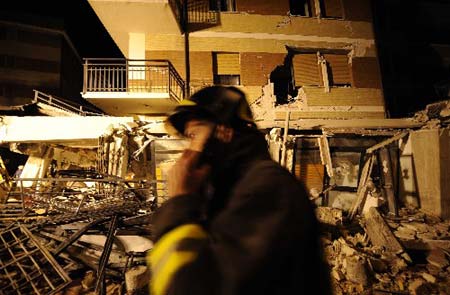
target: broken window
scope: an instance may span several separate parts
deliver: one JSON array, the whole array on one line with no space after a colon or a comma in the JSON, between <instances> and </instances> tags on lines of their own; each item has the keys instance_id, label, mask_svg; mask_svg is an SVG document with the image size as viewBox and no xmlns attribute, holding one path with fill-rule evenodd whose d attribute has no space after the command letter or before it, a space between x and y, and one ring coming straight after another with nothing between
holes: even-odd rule
<instances>
[{"instance_id":1,"label":"broken window","mask_svg":"<svg viewBox=\"0 0 450 295\"><path fill-rule=\"evenodd\" d=\"M312 16L311 11L311 7L310 0L291 0L289 1L290 9L290 13L291 15L302 16L308 16L306 17Z\"/></svg>"},{"instance_id":2,"label":"broken window","mask_svg":"<svg viewBox=\"0 0 450 295\"><path fill-rule=\"evenodd\" d=\"M319 51L315 53L298 53L293 56L292 61L292 68L294 75L295 87L310 86L321 86L325 87L336 86L351 86L351 64L350 64L346 53L322 53Z\"/></svg>"},{"instance_id":3,"label":"broken window","mask_svg":"<svg viewBox=\"0 0 450 295\"><path fill-rule=\"evenodd\" d=\"M225 85L240 85L240 62L239 53L213 53L213 62L214 80L214 84Z\"/></svg>"},{"instance_id":4,"label":"broken window","mask_svg":"<svg viewBox=\"0 0 450 295\"><path fill-rule=\"evenodd\" d=\"M236 5L235 0L210 0L210 10L215 11L236 11Z\"/></svg>"},{"instance_id":5,"label":"broken window","mask_svg":"<svg viewBox=\"0 0 450 295\"><path fill-rule=\"evenodd\" d=\"M332 164L333 176L330 180L330 185L336 185L336 187L357 188L358 184L359 170L360 169L361 153L359 152L352 152L336 151L331 153L332 159Z\"/></svg>"},{"instance_id":6,"label":"broken window","mask_svg":"<svg viewBox=\"0 0 450 295\"><path fill-rule=\"evenodd\" d=\"M346 211L350 209L356 197L356 191L358 186L360 173L360 166L363 154L359 148L345 147L336 147L330 148L331 154L333 175L325 180L329 186L334 188L328 193L327 200L328 206L341 209Z\"/></svg>"}]
</instances>

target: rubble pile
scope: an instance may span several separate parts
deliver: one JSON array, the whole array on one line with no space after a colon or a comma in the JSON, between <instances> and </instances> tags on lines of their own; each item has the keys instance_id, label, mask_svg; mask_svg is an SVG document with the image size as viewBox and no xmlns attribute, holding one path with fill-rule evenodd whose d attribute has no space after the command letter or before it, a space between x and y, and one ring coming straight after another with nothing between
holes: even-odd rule
<instances>
[{"instance_id":1,"label":"rubble pile","mask_svg":"<svg viewBox=\"0 0 450 295\"><path fill-rule=\"evenodd\" d=\"M167 137L160 122L121 122L119 127L103 128L112 119L98 118L95 133L78 135L78 127L72 136L53 132L34 135L23 130L29 121L9 119L1 144L8 144L11 151L29 156L22 171L12 178L7 175L5 166L0 156L0 294L147 294L150 274L145 262L146 252L152 248L151 217L166 197L167 172L186 146L186 141ZM349 122L298 122L289 126L289 116L284 120L285 132L272 126L267 138L272 157L305 183L322 229L322 240L335 294L450 294L450 200L448 192L448 165L450 140L449 101L431 105L413 119L417 122L384 120L367 124L363 119L356 128ZM321 130L302 130L296 136L287 134L291 126L323 126ZM59 120L72 127L76 122Z\"/></svg>"},{"instance_id":2,"label":"rubble pile","mask_svg":"<svg viewBox=\"0 0 450 295\"><path fill-rule=\"evenodd\" d=\"M324 246L326 260L330 267L333 288L335 294L450 294L450 221L444 221L439 218L426 214L416 209L401 208L398 217L387 215L374 214L382 217L394 239L399 242L400 248L395 251L391 249L389 243L382 245L376 245L378 237L368 226L374 217L370 214L356 218L351 222L344 217L339 219L339 209L322 207L317 207L316 212L323 229L322 241ZM377 224L376 231L383 232L383 224Z\"/></svg>"},{"instance_id":3,"label":"rubble pile","mask_svg":"<svg viewBox=\"0 0 450 295\"><path fill-rule=\"evenodd\" d=\"M0 294L121 294L125 293L134 294L139 290L148 291L145 287L149 280L149 273L146 268L145 253L151 246L149 221L156 205L156 198L152 197L153 192L147 183L127 181L111 177L103 177L97 174L82 177L78 174L74 177L49 178L35 182L32 187L13 186L6 201L1 207L0 230ZM127 242L129 236L134 237L133 243Z\"/></svg>"},{"instance_id":4,"label":"rubble pile","mask_svg":"<svg viewBox=\"0 0 450 295\"><path fill-rule=\"evenodd\" d=\"M161 121L147 122L135 121L108 125L100 137L59 140L10 143L9 150L29 156L25 164L10 178L0 156L0 294L148 294L149 271L146 265L146 252L152 248L151 233L151 216L164 200L166 192L165 182L166 170L183 149L184 140L168 139L166 134L161 133Z\"/></svg>"}]
</instances>

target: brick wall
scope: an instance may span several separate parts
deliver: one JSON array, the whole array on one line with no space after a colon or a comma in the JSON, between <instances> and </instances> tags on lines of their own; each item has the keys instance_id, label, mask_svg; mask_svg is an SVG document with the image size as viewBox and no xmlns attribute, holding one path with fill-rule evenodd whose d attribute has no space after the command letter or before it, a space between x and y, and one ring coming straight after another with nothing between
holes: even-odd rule
<instances>
[{"instance_id":1,"label":"brick wall","mask_svg":"<svg viewBox=\"0 0 450 295\"><path fill-rule=\"evenodd\" d=\"M279 53L241 53L241 83L246 86L262 86L266 84L271 73L277 65L281 65L286 55Z\"/></svg>"},{"instance_id":2,"label":"brick wall","mask_svg":"<svg viewBox=\"0 0 450 295\"><path fill-rule=\"evenodd\" d=\"M236 7L237 11L242 12L246 12L251 14L274 15L286 15L289 10L289 0L263 0L265 1L257 0L236 0Z\"/></svg>"},{"instance_id":3,"label":"brick wall","mask_svg":"<svg viewBox=\"0 0 450 295\"><path fill-rule=\"evenodd\" d=\"M352 60L352 73L353 81L352 85L357 88L375 88L382 89L381 80L381 76L377 59L374 57L354 57Z\"/></svg>"},{"instance_id":4,"label":"brick wall","mask_svg":"<svg viewBox=\"0 0 450 295\"><path fill-rule=\"evenodd\" d=\"M213 79L212 64L212 56L211 52L190 52L190 63L191 83L197 85L208 84L212 84ZM146 51L146 59L169 59L177 71L182 77L185 81L185 66L184 51Z\"/></svg>"},{"instance_id":5,"label":"brick wall","mask_svg":"<svg viewBox=\"0 0 450 295\"><path fill-rule=\"evenodd\" d=\"M184 52L182 51L146 51L146 59L165 59L170 60L170 61L173 65L178 73L182 76L183 79L185 79L185 67Z\"/></svg>"},{"instance_id":6,"label":"brick wall","mask_svg":"<svg viewBox=\"0 0 450 295\"><path fill-rule=\"evenodd\" d=\"M212 52L191 52L190 55L191 79L191 84L194 86L200 86L206 84L213 84L213 75Z\"/></svg>"}]
</instances>

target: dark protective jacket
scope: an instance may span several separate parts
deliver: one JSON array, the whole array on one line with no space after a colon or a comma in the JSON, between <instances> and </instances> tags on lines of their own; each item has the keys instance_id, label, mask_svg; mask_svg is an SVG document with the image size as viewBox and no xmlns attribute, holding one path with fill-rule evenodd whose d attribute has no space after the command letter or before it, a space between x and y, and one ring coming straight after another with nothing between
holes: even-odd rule
<instances>
[{"instance_id":1,"label":"dark protective jacket","mask_svg":"<svg viewBox=\"0 0 450 295\"><path fill-rule=\"evenodd\" d=\"M227 160L228 166L216 182L216 190L211 200L200 194L176 196L165 202L155 215L153 221L155 246L148 255L148 261L152 271L151 295L209 295L268 294L272 295L303 294L330 294L328 272L322 259L317 230L317 223L305 189L290 173L269 158L263 137L255 133L238 143L233 158Z\"/></svg>"}]
</instances>

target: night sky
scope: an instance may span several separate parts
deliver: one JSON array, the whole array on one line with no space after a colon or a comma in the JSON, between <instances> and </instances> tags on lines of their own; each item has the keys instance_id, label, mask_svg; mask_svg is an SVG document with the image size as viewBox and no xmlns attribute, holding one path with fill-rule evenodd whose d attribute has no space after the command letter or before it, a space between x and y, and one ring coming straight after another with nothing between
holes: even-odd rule
<instances>
[{"instance_id":1,"label":"night sky","mask_svg":"<svg viewBox=\"0 0 450 295\"><path fill-rule=\"evenodd\" d=\"M389 112L392 117L410 116L416 111L425 108L426 104L449 98L446 93L450 84L450 46L446 49L447 62L436 49L436 45L441 47L450 45L450 0L373 0L374 22L374 27L382 75L384 94Z\"/></svg>"}]
</instances>

